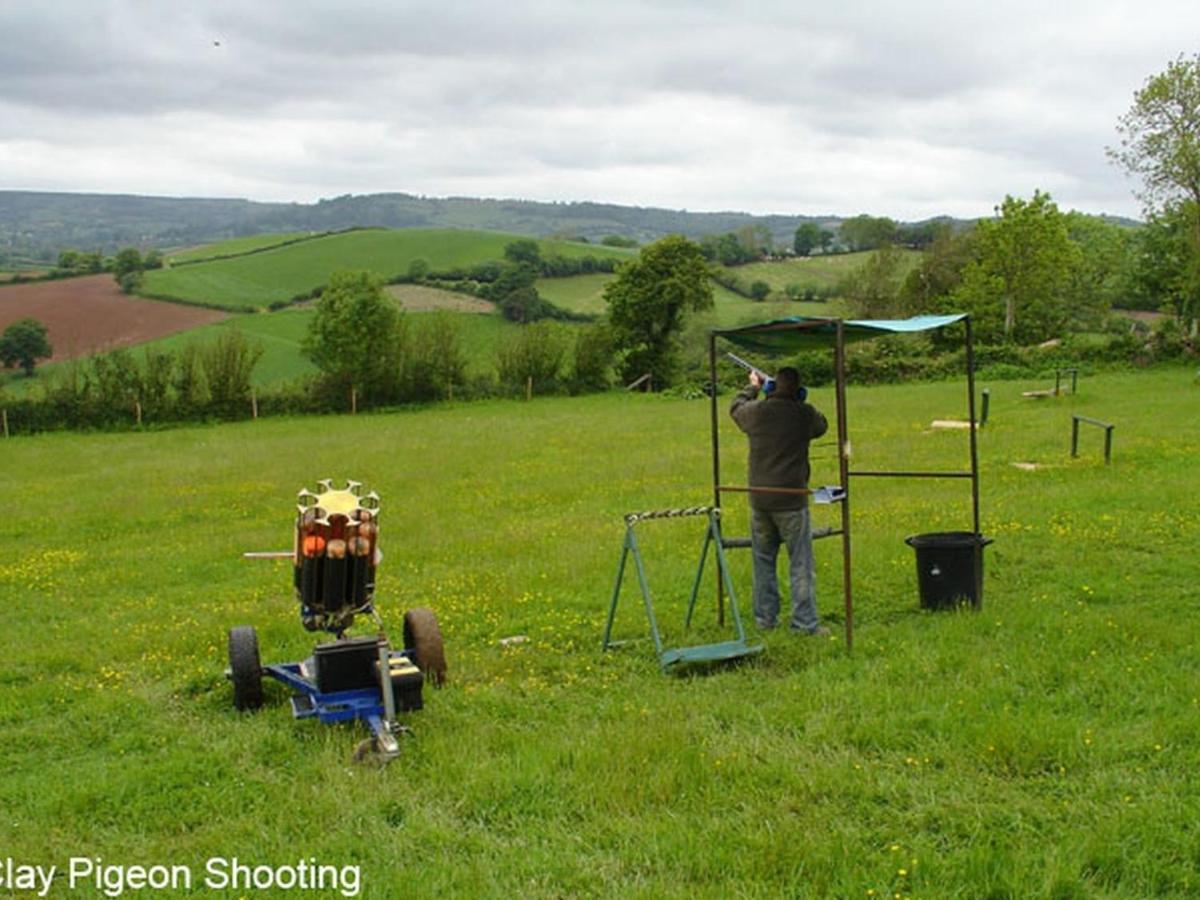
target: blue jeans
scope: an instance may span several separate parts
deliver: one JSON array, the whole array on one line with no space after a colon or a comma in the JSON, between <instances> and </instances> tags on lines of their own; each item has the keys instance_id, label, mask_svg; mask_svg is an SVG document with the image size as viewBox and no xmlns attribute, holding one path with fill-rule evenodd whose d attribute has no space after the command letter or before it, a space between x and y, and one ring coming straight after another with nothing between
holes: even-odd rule
<instances>
[{"instance_id":1,"label":"blue jeans","mask_svg":"<svg viewBox=\"0 0 1200 900\"><path fill-rule=\"evenodd\" d=\"M780 602L776 565L780 544L787 544L792 607L790 627L794 630L813 633L819 626L815 600L815 577L809 509L801 509L774 511L751 509L751 540L753 556L753 610L756 622L760 628L772 628L777 626Z\"/></svg>"}]
</instances>

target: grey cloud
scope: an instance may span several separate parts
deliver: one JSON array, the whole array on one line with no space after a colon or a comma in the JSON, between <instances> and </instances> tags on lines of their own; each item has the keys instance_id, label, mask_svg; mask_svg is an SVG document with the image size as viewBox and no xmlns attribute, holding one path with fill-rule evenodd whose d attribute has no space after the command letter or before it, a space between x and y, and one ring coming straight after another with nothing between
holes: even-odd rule
<instances>
[{"instance_id":1,"label":"grey cloud","mask_svg":"<svg viewBox=\"0 0 1200 900\"><path fill-rule=\"evenodd\" d=\"M1116 119L1142 80L1180 52L1179 37L1197 33L1200 11L1183 0L1147 0L1131 10L1118 0L969 4L919 0L908 3L680 2L369 2L329 3L271 0L164 5L128 0L0 6L5 51L0 57L0 152L11 187L45 183L44 162L23 148L41 147L45 158L79 161L68 167L82 189L139 190L139 171L122 162L125 140L159 148L158 179L193 178L179 193L217 184L286 197L289 183L302 192L439 191L441 187L551 199L623 200L648 205L658 196L680 207L826 212L851 206L900 217L944 203L943 212L987 211L1008 192L1063 186L1060 202L1120 202L1129 187L1102 157Z\"/></svg>"}]
</instances>

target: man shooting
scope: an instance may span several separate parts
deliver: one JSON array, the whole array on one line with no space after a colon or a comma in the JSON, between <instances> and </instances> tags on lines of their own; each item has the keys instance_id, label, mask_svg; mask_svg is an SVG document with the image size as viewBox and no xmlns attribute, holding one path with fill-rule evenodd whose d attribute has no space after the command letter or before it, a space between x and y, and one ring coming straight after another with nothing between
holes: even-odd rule
<instances>
[{"instance_id":1,"label":"man shooting","mask_svg":"<svg viewBox=\"0 0 1200 900\"><path fill-rule=\"evenodd\" d=\"M792 607L790 626L793 631L814 635L829 634L820 624L816 608L812 537L807 498L810 473L809 443L827 432L827 418L804 400L797 370L788 366L779 370L773 387L762 400L757 398L764 379L761 372L750 371L749 384L738 393L731 406L730 415L749 439L749 473L753 567L753 610L759 629L771 629L777 627L780 601L776 564L781 543L787 543Z\"/></svg>"}]
</instances>

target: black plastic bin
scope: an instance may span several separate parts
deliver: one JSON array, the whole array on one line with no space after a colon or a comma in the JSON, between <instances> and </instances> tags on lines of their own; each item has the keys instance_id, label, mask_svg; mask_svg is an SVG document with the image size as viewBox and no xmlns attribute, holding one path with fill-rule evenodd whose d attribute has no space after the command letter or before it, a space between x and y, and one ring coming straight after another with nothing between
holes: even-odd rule
<instances>
[{"instance_id":1,"label":"black plastic bin","mask_svg":"<svg viewBox=\"0 0 1200 900\"><path fill-rule=\"evenodd\" d=\"M938 532L910 536L904 541L915 549L921 608L937 610L952 608L967 603L978 609L982 603L983 548L993 540L974 532Z\"/></svg>"}]
</instances>

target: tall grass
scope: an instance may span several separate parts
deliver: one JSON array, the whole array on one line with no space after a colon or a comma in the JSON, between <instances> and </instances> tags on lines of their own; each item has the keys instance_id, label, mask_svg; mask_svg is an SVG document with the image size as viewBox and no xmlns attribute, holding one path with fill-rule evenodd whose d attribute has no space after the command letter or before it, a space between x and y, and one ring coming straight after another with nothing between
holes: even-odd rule
<instances>
[{"instance_id":1,"label":"tall grass","mask_svg":"<svg viewBox=\"0 0 1200 900\"><path fill-rule=\"evenodd\" d=\"M278 866L304 859L362 867L365 896L806 896L1067 897L1194 896L1200 876L1200 789L1199 592L1194 572L1200 497L1190 486L1200 445L1200 394L1188 369L1084 378L1078 396L1024 401L1022 381L993 386L990 420L980 434L986 579L981 612L920 612L908 533L969 527L969 496L961 483L865 479L852 485L856 646L848 655L840 637L840 556L833 540L817 542L820 609L835 633L822 641L769 632L764 655L742 666L664 677L645 642L605 654L598 649L627 511L709 500L708 403L629 395L447 406L406 414L276 420L143 434L45 435L6 442L0 598L7 612L0 706L4 853L23 862L62 865L70 855L101 855L106 862L203 864L210 855ZM240 560L241 551L288 547L294 492L324 476L360 478L384 497L379 607L394 640L404 608L433 606L445 632L453 680L413 717L401 758L382 770L351 765L348 752L363 731L292 720L280 690L257 715L236 715L223 677L226 627L257 625L266 661L300 659L312 649L291 601L289 564ZM849 389L855 467L960 468L967 458L964 434L930 430L930 420L964 414L960 383ZM641 534L658 615L675 642L701 536L686 520L648 524ZM1114 462L1104 466L1097 434L1068 458L1071 411L1116 423ZM745 444L721 412L725 481L742 476ZM620 598L619 636L647 633L636 589ZM815 482L837 480L831 446L816 448ZM750 600L748 559L732 559L742 607ZM746 511L736 502L726 510L726 534L745 533ZM704 599L700 635L716 634L710 598ZM812 400L831 413L832 391L818 389Z\"/></svg>"}]
</instances>

